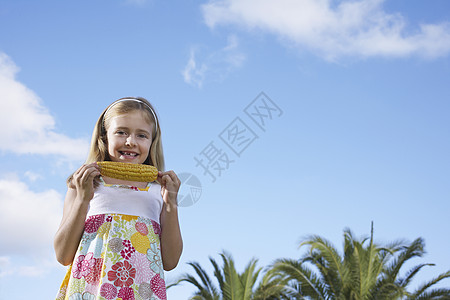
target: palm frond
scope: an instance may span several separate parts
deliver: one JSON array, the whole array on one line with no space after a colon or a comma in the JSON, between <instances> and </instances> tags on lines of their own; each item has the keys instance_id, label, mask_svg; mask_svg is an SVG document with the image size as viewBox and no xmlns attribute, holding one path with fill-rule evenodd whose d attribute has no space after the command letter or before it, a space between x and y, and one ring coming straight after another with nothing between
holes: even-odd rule
<instances>
[{"instance_id":1,"label":"palm frond","mask_svg":"<svg viewBox=\"0 0 450 300\"><path fill-rule=\"evenodd\" d=\"M234 262L230 255L224 252L219 255L222 257L223 262L223 266L224 284L222 292L224 300L241 300L242 288L238 273L235 268Z\"/></svg>"},{"instance_id":2,"label":"palm frond","mask_svg":"<svg viewBox=\"0 0 450 300\"><path fill-rule=\"evenodd\" d=\"M187 282L195 286L197 290L191 298L191 299L212 300L219 300L219 295L217 289L212 282L205 270L196 262L188 262L188 264L194 269L197 276L199 277L200 281L192 275L187 273L180 276L180 277L176 282L171 284L166 287L171 288L178 285L183 282Z\"/></svg>"},{"instance_id":3,"label":"palm frond","mask_svg":"<svg viewBox=\"0 0 450 300\"><path fill-rule=\"evenodd\" d=\"M334 246L327 240L319 236L315 235L306 240L300 244L300 247L307 245L309 248L309 253L301 260L304 262L308 261L314 265L319 271L324 280L326 289L326 293L328 296L339 295L343 285L343 279L346 275L343 265L343 260L341 256Z\"/></svg>"},{"instance_id":4,"label":"palm frond","mask_svg":"<svg viewBox=\"0 0 450 300\"><path fill-rule=\"evenodd\" d=\"M219 287L221 291L223 291L225 279L221 269L218 265L216 261L213 258L209 257L210 261L213 266L214 270L214 275L218 281L219 283Z\"/></svg>"},{"instance_id":5,"label":"palm frond","mask_svg":"<svg viewBox=\"0 0 450 300\"><path fill-rule=\"evenodd\" d=\"M402 298L405 294L405 290L394 283L388 282L386 281L381 284L377 284L377 285L371 292L369 297L368 298L373 300L384 299L402 299Z\"/></svg>"},{"instance_id":6,"label":"palm frond","mask_svg":"<svg viewBox=\"0 0 450 300\"><path fill-rule=\"evenodd\" d=\"M252 259L245 268L244 272L243 273L239 275L240 283L241 281L242 293L242 300L250 300L253 293L254 287L258 277L262 269L263 268L260 268L256 269L257 260L256 259Z\"/></svg>"},{"instance_id":7,"label":"palm frond","mask_svg":"<svg viewBox=\"0 0 450 300\"><path fill-rule=\"evenodd\" d=\"M446 300L450 299L450 289L446 288L441 288L439 289L435 289L429 292L426 292L424 293L420 296L411 298L407 298L407 300Z\"/></svg>"},{"instance_id":8,"label":"palm frond","mask_svg":"<svg viewBox=\"0 0 450 300\"><path fill-rule=\"evenodd\" d=\"M219 284L219 290L202 267L196 262L187 263L196 271L194 275L185 274L175 283L168 286L170 288L182 282L188 282L198 289L190 299L195 300L291 300L295 299L320 300L368 300L391 299L420 300L439 300L450 299L450 288L433 288L433 286L445 279L450 278L450 270L423 284L412 293L406 289L418 273L426 266L434 266L430 263L424 263L414 266L401 276L400 274L406 262L415 257L421 257L425 253L423 239L419 238L410 243L398 241L382 246L374 242L373 222L370 237L355 238L352 232L348 229L344 230L344 250L342 254L326 239L316 235L311 236L300 243L300 247L307 247L307 251L298 260L292 259L278 259L273 264L266 268L257 267L257 259L252 259L246 266L242 273L237 272L234 261L230 254L224 252L220 254L223 262L221 266L211 257L210 261L214 268L214 274Z\"/></svg>"},{"instance_id":9,"label":"palm frond","mask_svg":"<svg viewBox=\"0 0 450 300\"><path fill-rule=\"evenodd\" d=\"M187 282L192 284L198 288L203 288L203 285L197 281L195 277L191 275L186 273L186 274L181 275L179 279L175 282L168 285L167 286L166 288L168 289L178 285L183 282Z\"/></svg>"},{"instance_id":10,"label":"palm frond","mask_svg":"<svg viewBox=\"0 0 450 300\"><path fill-rule=\"evenodd\" d=\"M448 278L450 278L450 269L448 272L442 273L435 278L424 284L419 287L413 294L414 297L418 297L416 298L418 299L424 295L429 294L431 294L434 290L427 292L428 289L442 280Z\"/></svg>"},{"instance_id":11,"label":"palm frond","mask_svg":"<svg viewBox=\"0 0 450 300\"><path fill-rule=\"evenodd\" d=\"M327 299L325 287L321 282L317 275L299 261L290 259L277 259L271 268L285 275L288 280L299 284L295 287L299 295L306 297L310 297L313 299L320 299L324 300Z\"/></svg>"},{"instance_id":12,"label":"palm frond","mask_svg":"<svg viewBox=\"0 0 450 300\"><path fill-rule=\"evenodd\" d=\"M413 278L423 267L428 266L434 266L435 264L428 263L424 263L413 267L413 268L406 273L405 278L399 278L397 281L399 285L405 287L410 283Z\"/></svg>"},{"instance_id":13,"label":"palm frond","mask_svg":"<svg viewBox=\"0 0 450 300\"><path fill-rule=\"evenodd\" d=\"M200 265L199 263L195 262L189 262L191 263L187 263L192 267L193 267L196 273L199 277L200 278L204 288L207 291L213 296L218 296L217 289L212 282L210 278L206 272Z\"/></svg>"},{"instance_id":14,"label":"palm frond","mask_svg":"<svg viewBox=\"0 0 450 300\"><path fill-rule=\"evenodd\" d=\"M409 246L402 246L396 251L401 253L397 255L387 267L385 273L388 278L392 281L399 276L400 269L401 269L405 262L414 257L421 257L425 253L424 248L424 241L422 238L418 238L412 242Z\"/></svg>"},{"instance_id":15,"label":"palm frond","mask_svg":"<svg viewBox=\"0 0 450 300\"><path fill-rule=\"evenodd\" d=\"M298 295L297 291L289 287L288 283L290 278L286 278L283 274L278 271L274 269L269 267L266 271L254 293L252 300L260 300L283 299L294 299L294 297Z\"/></svg>"}]
</instances>

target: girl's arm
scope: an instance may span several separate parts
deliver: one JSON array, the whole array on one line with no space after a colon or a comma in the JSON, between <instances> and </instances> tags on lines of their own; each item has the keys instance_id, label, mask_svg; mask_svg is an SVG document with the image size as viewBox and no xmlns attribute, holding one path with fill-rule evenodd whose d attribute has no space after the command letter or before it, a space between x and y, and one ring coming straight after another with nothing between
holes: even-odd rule
<instances>
[{"instance_id":1,"label":"girl's arm","mask_svg":"<svg viewBox=\"0 0 450 300\"><path fill-rule=\"evenodd\" d=\"M63 214L62 220L54 239L54 247L57 260L63 265L68 265L72 263L79 245L84 229L85 221L89 206L89 202L92 198L94 193L94 180L96 176L100 175L98 166L94 163L88 165L84 165L75 172L71 181L65 198Z\"/></svg>"},{"instance_id":2,"label":"girl's arm","mask_svg":"<svg viewBox=\"0 0 450 300\"><path fill-rule=\"evenodd\" d=\"M158 173L158 180L161 185L161 192L164 202L160 218L161 226L161 253L164 270L169 271L176 267L181 256L183 245L178 217L177 198L178 191L181 183L176 174L172 171Z\"/></svg>"}]
</instances>

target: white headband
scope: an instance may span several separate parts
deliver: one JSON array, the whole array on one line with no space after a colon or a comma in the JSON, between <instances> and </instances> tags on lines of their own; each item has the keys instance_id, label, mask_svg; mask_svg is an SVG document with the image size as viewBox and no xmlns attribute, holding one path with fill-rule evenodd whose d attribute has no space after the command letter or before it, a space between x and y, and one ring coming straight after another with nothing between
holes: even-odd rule
<instances>
[{"instance_id":1,"label":"white headband","mask_svg":"<svg viewBox=\"0 0 450 300\"><path fill-rule=\"evenodd\" d=\"M111 104L105 112L103 116L103 127L104 125L104 119L106 115L112 107L121 102L128 101L132 101L140 103L146 106L151 112L153 116L155 123L155 133L157 130L158 123L157 118L155 113L153 110L148 104L141 100L133 98L126 98L115 101Z\"/></svg>"}]
</instances>

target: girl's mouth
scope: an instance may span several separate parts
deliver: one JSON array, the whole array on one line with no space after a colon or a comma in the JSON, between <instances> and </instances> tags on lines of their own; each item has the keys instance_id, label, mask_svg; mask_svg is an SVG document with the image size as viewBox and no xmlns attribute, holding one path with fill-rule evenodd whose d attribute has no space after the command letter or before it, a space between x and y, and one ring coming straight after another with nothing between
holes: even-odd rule
<instances>
[{"instance_id":1,"label":"girl's mouth","mask_svg":"<svg viewBox=\"0 0 450 300\"><path fill-rule=\"evenodd\" d=\"M133 158L137 156L138 156L138 154L133 152L122 151L118 152L124 157L128 157Z\"/></svg>"}]
</instances>

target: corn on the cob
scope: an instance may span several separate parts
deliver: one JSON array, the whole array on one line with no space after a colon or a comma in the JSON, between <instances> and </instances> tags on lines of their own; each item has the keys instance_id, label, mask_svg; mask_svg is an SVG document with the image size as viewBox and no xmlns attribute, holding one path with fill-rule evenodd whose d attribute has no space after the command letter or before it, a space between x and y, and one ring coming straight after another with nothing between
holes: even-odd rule
<instances>
[{"instance_id":1,"label":"corn on the cob","mask_svg":"<svg viewBox=\"0 0 450 300\"><path fill-rule=\"evenodd\" d=\"M156 167L148 165L117 162L107 161L96 162L100 167L100 172L103 176L112 177L118 179L126 180L130 181L149 182L156 180L158 175L158 171Z\"/></svg>"}]
</instances>

